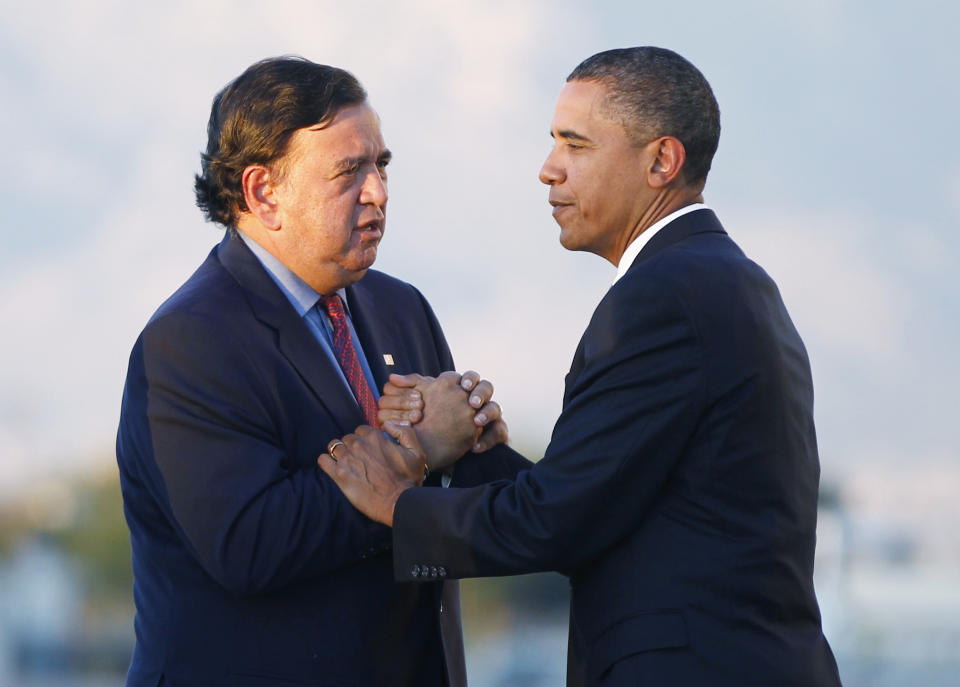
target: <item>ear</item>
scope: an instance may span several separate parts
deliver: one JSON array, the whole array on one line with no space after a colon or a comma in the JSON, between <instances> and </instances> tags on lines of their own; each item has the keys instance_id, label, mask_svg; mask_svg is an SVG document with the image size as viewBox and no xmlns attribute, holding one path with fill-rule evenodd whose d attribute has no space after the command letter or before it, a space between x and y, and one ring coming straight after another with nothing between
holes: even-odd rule
<instances>
[{"instance_id":1,"label":"ear","mask_svg":"<svg viewBox=\"0 0 960 687\"><path fill-rule=\"evenodd\" d=\"M653 188L663 188L671 184L680 174L686 158L683 144L677 139L671 136L664 136L650 143L650 147L656 146L652 165L648 173L648 183Z\"/></svg>"},{"instance_id":2,"label":"ear","mask_svg":"<svg viewBox=\"0 0 960 687\"><path fill-rule=\"evenodd\" d=\"M249 165L243 170L241 180L245 203L250 213L256 217L265 228L273 230L281 229L281 225L275 188L275 175L264 165Z\"/></svg>"}]
</instances>

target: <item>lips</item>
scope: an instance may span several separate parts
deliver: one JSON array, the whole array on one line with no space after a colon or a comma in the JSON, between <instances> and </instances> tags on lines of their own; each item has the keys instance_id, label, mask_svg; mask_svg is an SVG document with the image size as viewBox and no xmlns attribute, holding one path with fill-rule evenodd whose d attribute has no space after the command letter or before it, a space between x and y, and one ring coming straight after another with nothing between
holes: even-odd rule
<instances>
[{"instance_id":1,"label":"lips","mask_svg":"<svg viewBox=\"0 0 960 687\"><path fill-rule=\"evenodd\" d=\"M374 220L358 226L356 231L362 235L362 239L367 240L373 240L381 238L383 233L383 222L380 220Z\"/></svg>"},{"instance_id":2,"label":"lips","mask_svg":"<svg viewBox=\"0 0 960 687\"><path fill-rule=\"evenodd\" d=\"M570 207L574 204L568 201L551 198L549 200L550 205L553 207L552 215L556 218L566 208Z\"/></svg>"}]
</instances>

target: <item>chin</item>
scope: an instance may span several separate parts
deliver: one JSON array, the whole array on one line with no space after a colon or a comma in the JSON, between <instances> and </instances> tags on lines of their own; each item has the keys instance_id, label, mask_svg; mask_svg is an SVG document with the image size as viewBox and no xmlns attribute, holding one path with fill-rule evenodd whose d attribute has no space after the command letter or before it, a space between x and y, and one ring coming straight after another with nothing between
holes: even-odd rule
<instances>
[{"instance_id":1,"label":"chin","mask_svg":"<svg viewBox=\"0 0 960 687\"><path fill-rule=\"evenodd\" d=\"M562 247L568 250L573 251L581 250L581 248L576 240L576 236L571 232L565 230L561 230L559 241Z\"/></svg>"},{"instance_id":2,"label":"chin","mask_svg":"<svg viewBox=\"0 0 960 687\"><path fill-rule=\"evenodd\" d=\"M361 253L356 259L351 261L347 268L349 271L358 273L361 276L374 265L377 257L377 249L374 247Z\"/></svg>"},{"instance_id":3,"label":"chin","mask_svg":"<svg viewBox=\"0 0 960 687\"><path fill-rule=\"evenodd\" d=\"M369 268L363 268L361 269L352 269L347 271L341 281L342 282L338 288L344 288L353 284L361 280L365 275Z\"/></svg>"}]
</instances>

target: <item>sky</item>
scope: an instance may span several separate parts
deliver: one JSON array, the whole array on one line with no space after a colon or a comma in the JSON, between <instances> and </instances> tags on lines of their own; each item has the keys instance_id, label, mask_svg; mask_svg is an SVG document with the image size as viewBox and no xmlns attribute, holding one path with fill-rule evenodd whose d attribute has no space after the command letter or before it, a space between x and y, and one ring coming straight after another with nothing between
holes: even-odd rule
<instances>
[{"instance_id":1,"label":"sky","mask_svg":"<svg viewBox=\"0 0 960 687\"><path fill-rule=\"evenodd\" d=\"M494 382L516 446L541 453L560 409L563 379L583 328L614 276L614 267L594 255L563 251L537 171L550 148L549 125L556 96L570 70L584 58L603 49L647 44L672 48L700 67L720 102L723 132L704 196L732 236L776 281L810 353L816 393L816 416L824 480L892 474L960 485L960 446L955 431L960 380L960 292L954 274L960 250L960 151L957 135L960 8L954 3L920 0L910 3L822 0L645 3L526 0L480 2L197 2L133 3L106 1L20 3L0 0L0 125L6 134L0 198L4 211L0 259L0 499L45 482L110 467L128 352L151 313L199 265L221 234L194 206L192 188L212 96L254 60L290 52L350 70L365 84L392 152L388 222L376 267L416 285L433 304L461 369L473 368Z\"/></svg>"}]
</instances>

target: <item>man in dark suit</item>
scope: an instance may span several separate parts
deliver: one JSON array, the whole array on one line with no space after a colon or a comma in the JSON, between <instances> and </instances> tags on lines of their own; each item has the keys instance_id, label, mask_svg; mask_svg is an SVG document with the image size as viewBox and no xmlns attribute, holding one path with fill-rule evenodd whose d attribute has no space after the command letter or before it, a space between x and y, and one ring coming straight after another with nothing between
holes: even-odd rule
<instances>
[{"instance_id":1,"label":"man in dark suit","mask_svg":"<svg viewBox=\"0 0 960 687\"><path fill-rule=\"evenodd\" d=\"M454 366L442 332L425 298L412 286L371 270L385 222L387 150L362 86L348 72L295 58L278 58L254 64L215 98L209 124L209 143L196 184L198 203L210 219L229 228L224 238L194 274L153 316L131 352L117 442L121 484L133 551L136 644L127 684L187 686L322 685L349 687L465 685L456 582L413 585L393 582L390 530L357 512L315 462L331 440L360 425L377 423L376 392L391 371L436 375ZM421 432L431 451L430 469L442 467L472 448L479 452L505 438L487 382L467 381L475 404L448 374L440 401L423 398L441 413L426 412L421 423L442 422L449 434ZM474 484L515 473L526 463L496 448L457 464L452 483Z\"/></svg>"},{"instance_id":2,"label":"man in dark suit","mask_svg":"<svg viewBox=\"0 0 960 687\"><path fill-rule=\"evenodd\" d=\"M807 354L770 276L744 255L703 202L702 192L719 137L719 110L708 83L693 65L673 52L650 47L608 51L589 58L573 71L559 97L552 126L554 146L541 171L564 248L593 252L617 266L617 280L600 302L576 351L566 383L562 412L542 461L513 479L467 489L435 490L416 488L420 452L385 443L367 429L344 438L345 448L319 462L356 505L393 529L394 574L398 580L432 579L432 569L442 567L450 577L489 576L555 570L569 575L572 588L568 685L825 686L840 684L834 657L824 637L812 581L819 468L813 418L813 390ZM430 382L412 376L393 379L397 396Z\"/></svg>"}]
</instances>

